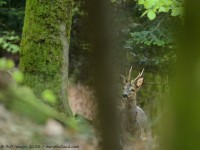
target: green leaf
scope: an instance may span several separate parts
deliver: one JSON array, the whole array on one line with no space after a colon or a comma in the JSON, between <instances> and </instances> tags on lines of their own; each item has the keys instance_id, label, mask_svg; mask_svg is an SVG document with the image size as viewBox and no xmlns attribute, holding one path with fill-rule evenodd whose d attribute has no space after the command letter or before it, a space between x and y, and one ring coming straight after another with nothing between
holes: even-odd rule
<instances>
[{"instance_id":1,"label":"green leaf","mask_svg":"<svg viewBox=\"0 0 200 150\"><path fill-rule=\"evenodd\" d=\"M13 60L7 60L6 64L6 68L10 68L8 69L14 68L15 65Z\"/></svg>"},{"instance_id":2,"label":"green leaf","mask_svg":"<svg viewBox=\"0 0 200 150\"><path fill-rule=\"evenodd\" d=\"M166 12L166 8L161 6L158 10L158 12Z\"/></svg>"},{"instance_id":3,"label":"green leaf","mask_svg":"<svg viewBox=\"0 0 200 150\"><path fill-rule=\"evenodd\" d=\"M152 7L155 5L155 1L153 0L148 0L143 3L145 4L143 4L146 9L154 8Z\"/></svg>"},{"instance_id":4,"label":"green leaf","mask_svg":"<svg viewBox=\"0 0 200 150\"><path fill-rule=\"evenodd\" d=\"M7 38L9 39L7 40L11 40L11 41L15 40L19 40L19 37L17 36L11 36Z\"/></svg>"},{"instance_id":5,"label":"green leaf","mask_svg":"<svg viewBox=\"0 0 200 150\"><path fill-rule=\"evenodd\" d=\"M1 45L4 41L4 38L0 38L0 43Z\"/></svg>"},{"instance_id":6,"label":"green leaf","mask_svg":"<svg viewBox=\"0 0 200 150\"><path fill-rule=\"evenodd\" d=\"M22 72L18 71L14 71L12 74L13 79L17 82L20 83L23 81L24 77Z\"/></svg>"},{"instance_id":7,"label":"green leaf","mask_svg":"<svg viewBox=\"0 0 200 150\"><path fill-rule=\"evenodd\" d=\"M11 44L9 43L3 43L2 47L4 48L2 49L5 49Z\"/></svg>"},{"instance_id":8,"label":"green leaf","mask_svg":"<svg viewBox=\"0 0 200 150\"><path fill-rule=\"evenodd\" d=\"M46 101L52 104L55 104L56 102L56 97L53 93L52 91L47 89L48 90L45 90L42 94L42 98Z\"/></svg>"},{"instance_id":9,"label":"green leaf","mask_svg":"<svg viewBox=\"0 0 200 150\"><path fill-rule=\"evenodd\" d=\"M150 10L147 14L147 16L150 20L154 20L156 17L156 13L154 11Z\"/></svg>"},{"instance_id":10,"label":"green leaf","mask_svg":"<svg viewBox=\"0 0 200 150\"><path fill-rule=\"evenodd\" d=\"M168 6L172 5L173 1L172 3L172 0L165 0L163 1L166 6Z\"/></svg>"},{"instance_id":11,"label":"green leaf","mask_svg":"<svg viewBox=\"0 0 200 150\"><path fill-rule=\"evenodd\" d=\"M11 44L9 47L11 48L13 54L14 53L15 53L19 51L19 46L15 44Z\"/></svg>"},{"instance_id":12,"label":"green leaf","mask_svg":"<svg viewBox=\"0 0 200 150\"><path fill-rule=\"evenodd\" d=\"M140 5L144 4L145 1L143 0L138 0L138 4Z\"/></svg>"},{"instance_id":13,"label":"green leaf","mask_svg":"<svg viewBox=\"0 0 200 150\"><path fill-rule=\"evenodd\" d=\"M6 5L6 1L0 1L0 6L4 5L5 3Z\"/></svg>"}]
</instances>

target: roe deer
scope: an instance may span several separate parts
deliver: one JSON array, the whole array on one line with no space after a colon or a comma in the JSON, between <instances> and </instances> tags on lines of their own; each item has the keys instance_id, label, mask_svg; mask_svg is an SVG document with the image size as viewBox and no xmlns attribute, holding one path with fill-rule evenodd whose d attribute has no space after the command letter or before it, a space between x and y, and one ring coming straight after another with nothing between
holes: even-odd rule
<instances>
[{"instance_id":1,"label":"roe deer","mask_svg":"<svg viewBox=\"0 0 200 150\"><path fill-rule=\"evenodd\" d=\"M123 100L125 104L125 105L121 113L122 117L122 131L127 135L135 136L136 137L140 137L142 136L147 125L147 118L144 111L138 106L137 107L136 99L136 95L141 86L142 86L144 78L142 76L144 68L142 71L134 80L131 80L131 76L132 68L131 66L128 77L127 79L125 76L121 76L123 77L124 88L123 89Z\"/></svg>"}]
</instances>

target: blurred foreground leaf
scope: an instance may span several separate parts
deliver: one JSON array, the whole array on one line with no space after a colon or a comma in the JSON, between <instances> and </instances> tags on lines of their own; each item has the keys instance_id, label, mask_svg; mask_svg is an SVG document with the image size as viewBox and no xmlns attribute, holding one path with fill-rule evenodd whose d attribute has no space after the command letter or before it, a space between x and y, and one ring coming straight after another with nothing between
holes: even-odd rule
<instances>
[{"instance_id":1,"label":"blurred foreground leaf","mask_svg":"<svg viewBox=\"0 0 200 150\"><path fill-rule=\"evenodd\" d=\"M13 79L18 83L21 83L22 82L24 77L22 72L17 70L18 71L14 71L12 74Z\"/></svg>"},{"instance_id":2,"label":"blurred foreground leaf","mask_svg":"<svg viewBox=\"0 0 200 150\"><path fill-rule=\"evenodd\" d=\"M6 107L6 108L10 110L18 113L23 116L31 119L38 123L44 123L50 118L52 118L59 121L63 124L67 126L67 127L74 128L74 124L73 126L69 123L67 121L68 119L61 115L51 107L45 104L34 95L33 91L29 88L25 86L18 86L17 88L1 89L0 94L0 102L4 104ZM0 83L1 85L1 81Z\"/></svg>"},{"instance_id":3,"label":"blurred foreground leaf","mask_svg":"<svg viewBox=\"0 0 200 150\"><path fill-rule=\"evenodd\" d=\"M45 90L42 94L42 98L46 101L52 104L55 104L56 102L56 97L52 91L47 89L48 90Z\"/></svg>"}]
</instances>

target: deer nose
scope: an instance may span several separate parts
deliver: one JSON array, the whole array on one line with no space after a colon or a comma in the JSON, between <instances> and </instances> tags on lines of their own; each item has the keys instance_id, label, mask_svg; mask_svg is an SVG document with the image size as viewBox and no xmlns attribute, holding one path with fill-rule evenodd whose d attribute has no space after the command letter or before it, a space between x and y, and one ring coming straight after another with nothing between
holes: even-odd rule
<instances>
[{"instance_id":1,"label":"deer nose","mask_svg":"<svg viewBox=\"0 0 200 150\"><path fill-rule=\"evenodd\" d=\"M127 98L129 96L125 93L124 92L122 96L124 97L122 98Z\"/></svg>"}]
</instances>

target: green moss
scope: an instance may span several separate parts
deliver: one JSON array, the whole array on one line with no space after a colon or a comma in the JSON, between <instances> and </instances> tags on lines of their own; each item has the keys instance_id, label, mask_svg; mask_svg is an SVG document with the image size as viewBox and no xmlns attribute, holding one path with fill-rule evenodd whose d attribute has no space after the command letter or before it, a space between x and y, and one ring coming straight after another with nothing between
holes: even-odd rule
<instances>
[{"instance_id":1,"label":"green moss","mask_svg":"<svg viewBox=\"0 0 200 150\"><path fill-rule=\"evenodd\" d=\"M63 110L60 93L61 93L61 81L62 76L61 72L63 61L63 47L62 42L60 38L60 25L61 23L66 25L66 33L69 44L70 39L70 35L72 15L72 0L55 0L51 1L47 0L26 0L26 8L22 39L21 43L20 62L20 69L24 72L25 76L24 83L32 88L37 96L40 97L42 92L46 89L50 89L57 95L58 99L58 104L61 110Z\"/></svg>"}]
</instances>

